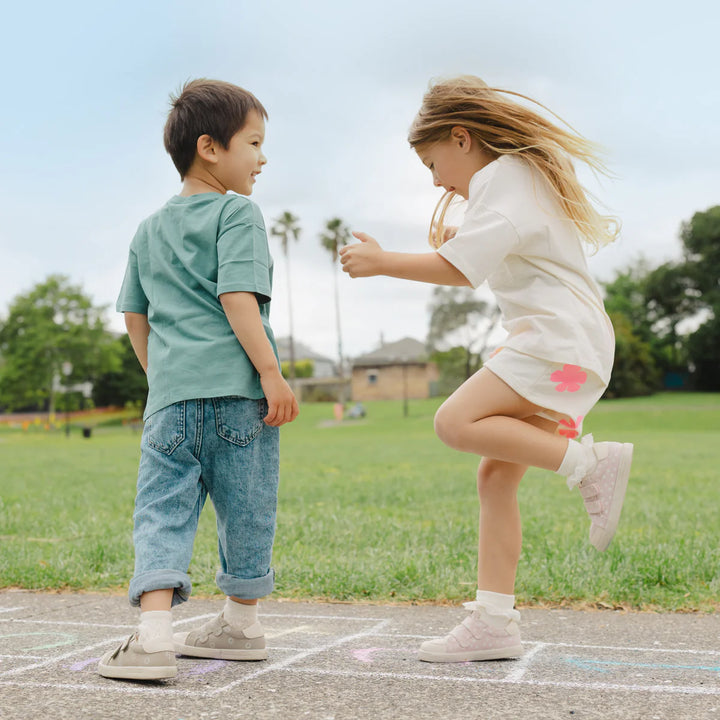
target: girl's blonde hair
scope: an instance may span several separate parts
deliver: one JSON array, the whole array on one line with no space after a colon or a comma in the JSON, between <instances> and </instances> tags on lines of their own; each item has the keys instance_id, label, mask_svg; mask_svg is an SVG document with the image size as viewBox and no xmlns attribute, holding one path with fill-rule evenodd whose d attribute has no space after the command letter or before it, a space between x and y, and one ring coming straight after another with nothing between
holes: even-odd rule
<instances>
[{"instance_id":1,"label":"girl's blonde hair","mask_svg":"<svg viewBox=\"0 0 720 720\"><path fill-rule=\"evenodd\" d=\"M556 194L563 212L573 221L582 237L595 249L614 241L619 233L619 223L616 218L599 214L592 203L593 197L578 181L572 162L572 158L584 161L595 173L610 174L599 158L600 148L574 131L561 128L534 111L506 97L510 95L529 100L564 121L543 105L522 94L490 87L479 78L472 76L462 76L431 84L409 132L408 143L415 149L449 139L453 127L464 127L482 149L492 155L515 154L524 158L545 177ZM434 212L430 230L430 244L437 249L444 241L444 217L456 193L448 191L439 202Z\"/></svg>"}]
</instances>

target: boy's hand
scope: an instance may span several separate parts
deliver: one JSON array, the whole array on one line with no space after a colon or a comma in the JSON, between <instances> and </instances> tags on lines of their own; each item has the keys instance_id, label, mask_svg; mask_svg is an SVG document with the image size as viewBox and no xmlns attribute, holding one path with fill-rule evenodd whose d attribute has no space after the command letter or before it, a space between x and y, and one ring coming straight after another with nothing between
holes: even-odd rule
<instances>
[{"instance_id":1,"label":"boy's hand","mask_svg":"<svg viewBox=\"0 0 720 720\"><path fill-rule=\"evenodd\" d=\"M384 252L375 239L365 233L353 232L353 236L360 240L359 244L348 245L340 248L340 257L343 271L349 274L351 278L362 277L367 277L381 274L381 265Z\"/></svg>"},{"instance_id":2,"label":"boy's hand","mask_svg":"<svg viewBox=\"0 0 720 720\"><path fill-rule=\"evenodd\" d=\"M278 369L261 374L260 380L268 405L268 412L264 420L267 425L277 427L292 421L298 416L299 412L298 404L294 394Z\"/></svg>"}]
</instances>

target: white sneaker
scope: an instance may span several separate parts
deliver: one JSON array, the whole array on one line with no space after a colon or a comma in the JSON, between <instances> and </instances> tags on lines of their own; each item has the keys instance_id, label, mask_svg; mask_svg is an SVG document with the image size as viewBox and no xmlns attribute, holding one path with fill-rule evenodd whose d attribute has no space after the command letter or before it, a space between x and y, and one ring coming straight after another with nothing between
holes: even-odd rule
<instances>
[{"instance_id":1,"label":"white sneaker","mask_svg":"<svg viewBox=\"0 0 720 720\"><path fill-rule=\"evenodd\" d=\"M589 535L591 544L600 551L606 550L615 534L621 513L629 478L634 446L628 443L604 442L592 444L592 449L597 459L596 467L583 478L577 486L583 498L586 509L591 519Z\"/></svg>"},{"instance_id":2,"label":"white sneaker","mask_svg":"<svg viewBox=\"0 0 720 720\"><path fill-rule=\"evenodd\" d=\"M489 615L477 602L468 602L463 605L473 612L445 638L423 642L418 657L423 662L458 662L494 660L516 658L523 654L518 623L519 613L513 609L512 617Z\"/></svg>"},{"instance_id":3,"label":"white sneaker","mask_svg":"<svg viewBox=\"0 0 720 720\"><path fill-rule=\"evenodd\" d=\"M265 660L268 656L264 633L261 624L257 622L241 630L235 629L228 624L222 612L197 629L187 632L174 633L174 643L175 651L179 654L187 656L228 660L253 661Z\"/></svg>"},{"instance_id":4,"label":"white sneaker","mask_svg":"<svg viewBox=\"0 0 720 720\"><path fill-rule=\"evenodd\" d=\"M135 680L157 680L171 678L177 676L177 665L174 650L162 643L155 644L159 649L148 649L139 642L138 635L135 633L113 650L106 653L100 661L97 670L100 675L109 678Z\"/></svg>"}]
</instances>

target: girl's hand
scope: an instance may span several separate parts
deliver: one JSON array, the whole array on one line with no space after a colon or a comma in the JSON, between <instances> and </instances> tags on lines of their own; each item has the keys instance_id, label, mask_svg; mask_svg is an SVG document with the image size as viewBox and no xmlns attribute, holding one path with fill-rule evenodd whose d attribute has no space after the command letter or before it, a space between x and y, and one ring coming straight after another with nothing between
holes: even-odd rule
<instances>
[{"instance_id":1,"label":"girl's hand","mask_svg":"<svg viewBox=\"0 0 720 720\"><path fill-rule=\"evenodd\" d=\"M343 271L349 274L351 278L362 277L367 277L381 274L381 265L384 252L376 240L365 233L359 232L352 232L353 236L360 240L359 244L348 245L340 248L340 257Z\"/></svg>"},{"instance_id":2,"label":"girl's hand","mask_svg":"<svg viewBox=\"0 0 720 720\"><path fill-rule=\"evenodd\" d=\"M448 226L444 228L443 237L443 244L453 238L457 234L458 228L457 226Z\"/></svg>"}]
</instances>

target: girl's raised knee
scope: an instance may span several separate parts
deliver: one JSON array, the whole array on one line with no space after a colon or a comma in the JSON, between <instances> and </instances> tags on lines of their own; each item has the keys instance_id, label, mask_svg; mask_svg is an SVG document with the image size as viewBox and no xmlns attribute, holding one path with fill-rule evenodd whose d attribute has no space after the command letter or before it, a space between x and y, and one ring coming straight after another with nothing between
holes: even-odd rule
<instances>
[{"instance_id":1,"label":"girl's raised knee","mask_svg":"<svg viewBox=\"0 0 720 720\"><path fill-rule=\"evenodd\" d=\"M434 417L434 429L437 436L443 443L452 448L457 448L457 422L453 417L450 411L443 405L437 411Z\"/></svg>"}]
</instances>

